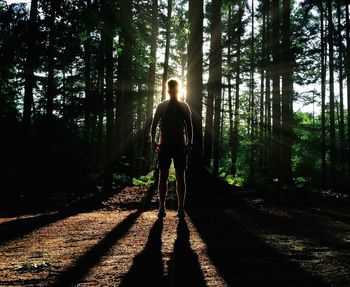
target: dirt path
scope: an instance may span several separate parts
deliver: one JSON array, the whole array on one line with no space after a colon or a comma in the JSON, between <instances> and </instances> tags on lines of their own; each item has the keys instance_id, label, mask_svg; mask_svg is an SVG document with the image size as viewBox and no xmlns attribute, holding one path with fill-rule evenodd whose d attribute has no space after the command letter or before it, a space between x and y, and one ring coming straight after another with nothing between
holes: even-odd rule
<instances>
[{"instance_id":1,"label":"dirt path","mask_svg":"<svg viewBox=\"0 0 350 287\"><path fill-rule=\"evenodd\" d=\"M156 214L156 196L144 209L138 202L145 197L145 190L138 188L128 188L103 203L104 207L94 211L56 213L28 216L20 218L2 218L0 222L0 286L216 286L349 286L350 278L350 227L347 214L337 214L331 210L312 208L296 209L263 204L250 199L233 202L222 207L199 208L190 212L184 220L179 220L174 210L170 210L164 220L158 220ZM169 195L169 206L174 206L174 193Z\"/></svg>"}]
</instances>

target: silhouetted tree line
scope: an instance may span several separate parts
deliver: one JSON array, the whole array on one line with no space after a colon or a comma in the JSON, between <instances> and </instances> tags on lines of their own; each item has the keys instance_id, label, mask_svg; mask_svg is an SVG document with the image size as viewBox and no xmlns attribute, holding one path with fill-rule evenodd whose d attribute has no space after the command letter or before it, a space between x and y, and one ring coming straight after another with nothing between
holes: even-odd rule
<instances>
[{"instance_id":1,"label":"silhouetted tree line","mask_svg":"<svg viewBox=\"0 0 350 287\"><path fill-rule=\"evenodd\" d=\"M350 123L348 110L350 104L349 1L328 1L307 0L300 2L285 0L250 1L246 0L188 0L101 0L69 1L33 0L28 4L8 4L2 0L0 4L0 65L1 185L23 192L35 187L42 191L63 188L103 185L106 190L111 190L121 175L130 178L147 173L154 167L154 156L149 145L147 135L155 105L166 97L166 79L175 76L186 84L186 100L192 108L194 127L194 143L189 174L199 178L202 171L207 170L231 182L278 182L288 186L296 181L311 181L322 186L348 182L350 158ZM292 107L296 104L320 107L320 112L302 112Z\"/></svg>"}]
</instances>

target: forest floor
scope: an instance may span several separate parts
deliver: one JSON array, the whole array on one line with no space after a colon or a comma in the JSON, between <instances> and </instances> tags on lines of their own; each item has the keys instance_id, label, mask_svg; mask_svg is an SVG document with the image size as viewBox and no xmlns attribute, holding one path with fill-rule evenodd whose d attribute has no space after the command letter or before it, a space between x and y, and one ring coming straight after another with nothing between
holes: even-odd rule
<instances>
[{"instance_id":1,"label":"forest floor","mask_svg":"<svg viewBox=\"0 0 350 287\"><path fill-rule=\"evenodd\" d=\"M0 286L206 286L350 286L350 213L347 199L326 198L322 195L314 195L317 200L291 195L280 197L248 190L237 192L228 200L223 198L192 209L182 221L176 217L176 198L173 190L169 191L167 216L162 220L157 220L157 197L141 187L128 187L92 209L0 217Z\"/></svg>"}]
</instances>

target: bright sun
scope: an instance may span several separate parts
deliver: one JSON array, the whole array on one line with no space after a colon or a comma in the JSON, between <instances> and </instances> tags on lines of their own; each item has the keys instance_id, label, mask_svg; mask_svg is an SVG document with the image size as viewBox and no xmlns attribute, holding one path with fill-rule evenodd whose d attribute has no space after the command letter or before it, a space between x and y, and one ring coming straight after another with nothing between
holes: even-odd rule
<instances>
[{"instance_id":1,"label":"bright sun","mask_svg":"<svg viewBox=\"0 0 350 287\"><path fill-rule=\"evenodd\" d=\"M186 90L185 83L180 79L175 77L170 79L176 80L179 84L178 89L178 99L182 101L185 101L186 99ZM167 92L166 99L168 100L170 98L168 93Z\"/></svg>"}]
</instances>

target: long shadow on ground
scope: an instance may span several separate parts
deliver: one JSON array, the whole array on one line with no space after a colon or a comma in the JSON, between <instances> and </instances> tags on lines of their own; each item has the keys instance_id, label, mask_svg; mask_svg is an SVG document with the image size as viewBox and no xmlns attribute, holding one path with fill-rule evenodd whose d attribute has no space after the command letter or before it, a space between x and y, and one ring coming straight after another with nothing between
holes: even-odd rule
<instances>
[{"instance_id":1,"label":"long shadow on ground","mask_svg":"<svg viewBox=\"0 0 350 287\"><path fill-rule=\"evenodd\" d=\"M139 205L139 209L134 212L130 213L124 220L117 225L101 240L84 254L75 261L72 266L60 274L53 284L50 286L55 286L66 287L71 286L85 276L91 268L98 264L102 258L105 253L109 250L128 232L131 227L146 208L150 201L154 193L154 187L152 186L144 195Z\"/></svg>"},{"instance_id":2,"label":"long shadow on ground","mask_svg":"<svg viewBox=\"0 0 350 287\"><path fill-rule=\"evenodd\" d=\"M86 211L86 209L83 210L80 209L76 210L71 210L67 211L57 212L26 218L18 219L7 222L0 224L0 245L8 241L25 235L33 231L43 227L50 224L71 216L75 215L81 212Z\"/></svg>"},{"instance_id":3,"label":"long shadow on ground","mask_svg":"<svg viewBox=\"0 0 350 287\"><path fill-rule=\"evenodd\" d=\"M295 263L288 260L288 258L271 247L267 246L264 242L255 236L250 232L240 223L225 215L222 209L217 209L211 208L210 210L198 209L194 211L190 212L190 216L200 235L207 245L208 254L211 260L225 280L231 286L302 286L328 286L323 282L304 270Z\"/></svg>"},{"instance_id":4,"label":"long shadow on ground","mask_svg":"<svg viewBox=\"0 0 350 287\"><path fill-rule=\"evenodd\" d=\"M120 223L109 232L99 243L94 246L89 250L82 256L78 258L79 259L73 263L75 264L65 271L58 277L56 281L52 286L59 286L64 287L71 286L75 283L80 279L84 277L91 268L99 263L103 255L119 240L124 236L143 211L139 210L130 214Z\"/></svg>"},{"instance_id":5,"label":"long shadow on ground","mask_svg":"<svg viewBox=\"0 0 350 287\"><path fill-rule=\"evenodd\" d=\"M80 213L89 212L105 207L102 203L102 201L112 197L115 195L105 195L101 196L97 196L77 203L66 208L60 210L29 217L25 218L19 218L6 222L0 224L0 245L10 240L18 238L50 224ZM141 196L144 196L139 200L130 200L127 202L119 202L111 208L122 208L131 210L140 208L143 208L145 201L149 201L154 192L155 187L153 186Z\"/></svg>"},{"instance_id":6,"label":"long shadow on ground","mask_svg":"<svg viewBox=\"0 0 350 287\"><path fill-rule=\"evenodd\" d=\"M179 219L177 230L177 237L174 246L172 257L169 263L169 271L168 273L167 284L163 286L189 287L195 286L197 287L206 286L203 274L199 264L198 255L191 249L190 242L190 232L185 219Z\"/></svg>"},{"instance_id":7,"label":"long shadow on ground","mask_svg":"<svg viewBox=\"0 0 350 287\"><path fill-rule=\"evenodd\" d=\"M177 228L177 237L175 241L173 251L168 268L168 275L165 277L162 256L162 241L161 239L163 227L163 221L159 218L151 228L145 248L134 258L133 264L128 273L122 279L121 287L151 286L158 287L162 286L173 287L191 287L195 286L197 287L206 286L202 272L198 261L198 257L191 248L190 243L190 233L185 219L179 220Z\"/></svg>"},{"instance_id":8,"label":"long shadow on ground","mask_svg":"<svg viewBox=\"0 0 350 287\"><path fill-rule=\"evenodd\" d=\"M133 264L129 271L123 278L120 287L143 286L164 286L163 281L164 281L163 274L164 270L162 258L162 242L161 238L163 227L163 219L157 219L150 230L147 242L144 249L133 260Z\"/></svg>"},{"instance_id":9,"label":"long shadow on ground","mask_svg":"<svg viewBox=\"0 0 350 287\"><path fill-rule=\"evenodd\" d=\"M281 234L301 239L307 239L310 244L317 246L324 246L339 250L349 250L350 244L336 236L337 229L323 221L308 212L303 212L296 215L292 213L293 216L287 217L279 216L260 209L251 207L250 205L244 202L240 202L240 204L235 207L238 213L243 212L250 217L250 220L253 220L255 224L259 223L259 228L270 231L276 234Z\"/></svg>"}]
</instances>

